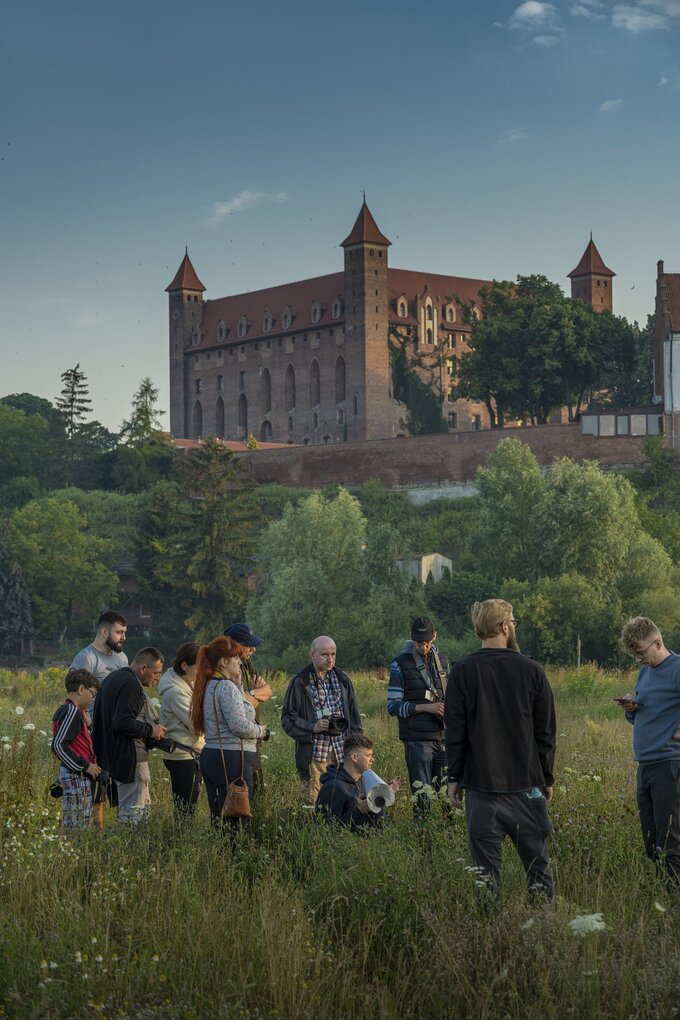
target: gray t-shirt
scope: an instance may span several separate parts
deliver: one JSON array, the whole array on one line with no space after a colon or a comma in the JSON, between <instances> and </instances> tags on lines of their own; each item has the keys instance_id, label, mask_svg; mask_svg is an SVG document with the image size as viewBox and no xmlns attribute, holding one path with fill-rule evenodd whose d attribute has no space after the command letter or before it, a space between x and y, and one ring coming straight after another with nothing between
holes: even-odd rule
<instances>
[{"instance_id":1,"label":"gray t-shirt","mask_svg":"<svg viewBox=\"0 0 680 1020\"><path fill-rule=\"evenodd\" d=\"M124 652L104 654L96 649L92 643L75 655L70 668L77 669L83 668L91 672L101 684L106 677L112 672L128 665L128 659Z\"/></svg>"}]
</instances>

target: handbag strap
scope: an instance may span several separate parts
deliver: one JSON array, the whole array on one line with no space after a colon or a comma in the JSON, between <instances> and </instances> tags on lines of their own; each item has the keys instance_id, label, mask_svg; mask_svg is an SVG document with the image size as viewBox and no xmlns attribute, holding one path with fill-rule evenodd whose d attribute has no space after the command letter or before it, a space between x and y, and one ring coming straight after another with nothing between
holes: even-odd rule
<instances>
[{"instance_id":1,"label":"handbag strap","mask_svg":"<svg viewBox=\"0 0 680 1020\"><path fill-rule=\"evenodd\" d=\"M221 734L218 717L216 693L218 681L217 680L213 690L213 702L215 717L215 722L217 731L220 754L222 761L225 778L225 782L228 787L229 783L221 738ZM240 778L244 781L244 755L243 738L240 739L241 757L241 774Z\"/></svg>"}]
</instances>

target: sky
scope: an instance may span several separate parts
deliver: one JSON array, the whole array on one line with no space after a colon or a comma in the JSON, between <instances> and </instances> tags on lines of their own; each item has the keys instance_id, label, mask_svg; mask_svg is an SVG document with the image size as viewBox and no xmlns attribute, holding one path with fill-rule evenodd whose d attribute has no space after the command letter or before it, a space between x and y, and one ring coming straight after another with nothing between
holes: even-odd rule
<instances>
[{"instance_id":1,"label":"sky","mask_svg":"<svg viewBox=\"0 0 680 1020\"><path fill-rule=\"evenodd\" d=\"M653 310L657 259L679 273L678 184L680 154L680 0L524 0L420 0L344 0L340 3L260 0L23 0L5 7L0 47L0 395L28 391L54 400L62 372L79 362L89 381L94 416L114 431L129 413L131 397L144 376L151 376L168 408L167 287L187 249L209 299L342 270L341 242L353 226L364 192L380 229L391 239L390 266L482 279L514 279L519 274L542 273L566 289L591 233L606 264L614 271L614 312L643 323Z\"/></svg>"}]
</instances>

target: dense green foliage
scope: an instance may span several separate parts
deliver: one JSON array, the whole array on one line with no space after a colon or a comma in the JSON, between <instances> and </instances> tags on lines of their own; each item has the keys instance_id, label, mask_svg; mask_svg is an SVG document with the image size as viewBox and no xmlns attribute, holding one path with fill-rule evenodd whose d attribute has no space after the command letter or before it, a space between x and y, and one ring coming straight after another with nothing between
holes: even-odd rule
<instances>
[{"instance_id":1,"label":"dense green foliage","mask_svg":"<svg viewBox=\"0 0 680 1020\"><path fill-rule=\"evenodd\" d=\"M618 407L649 403L652 377L650 323L645 330L607 312L598 313L581 301L566 298L560 287L541 276L519 276L516 283L498 280L480 290L480 303L463 304L464 315L472 330L468 351L458 359L457 396L485 402L493 427L501 427L511 419L525 420L537 425L547 422L552 411L567 406L570 421L575 419L588 401Z\"/></svg>"},{"instance_id":2,"label":"dense green foliage","mask_svg":"<svg viewBox=\"0 0 680 1020\"><path fill-rule=\"evenodd\" d=\"M368 1020L448 1020L452 1017L515 1020L625 1020L675 1017L680 979L680 918L643 853L637 818L630 728L610 699L631 687L631 675L607 675L589 668L550 674L556 694L559 733L551 847L558 893L554 909L527 901L523 871L508 841L504 853L502 902L493 907L482 898L470 865L462 813L447 814L437 801L426 827L413 826L408 795L399 795L384 833L361 836L325 829L298 807L293 744L279 729L275 702L263 705L263 719L278 731L266 749L265 788L256 806L251 840L243 840L232 855L209 825L204 792L195 821L182 827L172 821L167 773L156 753L151 756L153 814L148 825L133 832L117 830L111 810L106 811L106 832L68 836L59 831L59 803L46 794L58 766L48 747L49 719L63 694L61 670L39 675L0 673L0 755L0 1016L18 1020L199 1020L345 1020L351 1016ZM385 714L385 685L377 677L356 677L357 693L367 732L376 740L376 769L384 777L405 773L395 720ZM602 913L604 930L580 937L568 927L575 916ZM275 695L280 701L285 684L274 678Z\"/></svg>"}]
</instances>

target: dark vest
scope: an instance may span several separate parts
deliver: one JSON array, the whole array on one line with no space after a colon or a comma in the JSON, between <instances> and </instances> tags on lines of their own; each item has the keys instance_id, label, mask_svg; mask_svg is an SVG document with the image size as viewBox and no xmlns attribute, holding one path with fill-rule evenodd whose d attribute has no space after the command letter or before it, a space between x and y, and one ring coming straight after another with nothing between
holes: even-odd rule
<instances>
[{"instance_id":1,"label":"dark vest","mask_svg":"<svg viewBox=\"0 0 680 1020\"><path fill-rule=\"evenodd\" d=\"M431 651L427 663L419 669L411 650L399 655L396 660L400 667L404 682L403 700L422 704L432 699L425 696L427 691L431 692L433 701L443 701L446 688L448 665L448 660L442 653ZM399 736L401 740L442 740L444 735L443 718L427 713L422 713L399 718ZM433 662L435 668L431 670L427 666Z\"/></svg>"}]
</instances>

